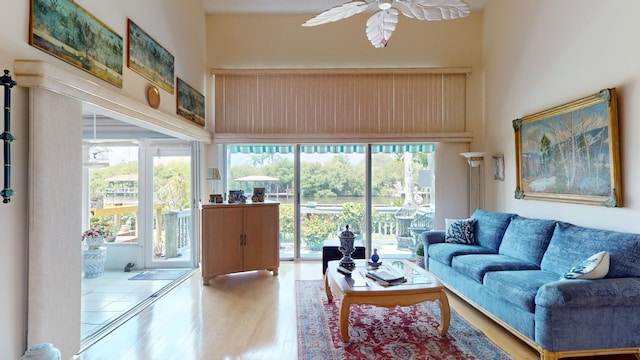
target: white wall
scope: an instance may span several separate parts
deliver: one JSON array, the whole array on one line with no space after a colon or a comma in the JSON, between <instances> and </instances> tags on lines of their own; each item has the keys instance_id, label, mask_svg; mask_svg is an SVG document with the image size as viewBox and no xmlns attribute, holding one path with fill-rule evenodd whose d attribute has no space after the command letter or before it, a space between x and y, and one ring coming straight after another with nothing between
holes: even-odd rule
<instances>
[{"instance_id":1,"label":"white wall","mask_svg":"<svg viewBox=\"0 0 640 360\"><path fill-rule=\"evenodd\" d=\"M370 43L365 34L366 21L370 14L362 14L340 21L315 27L304 27L300 25L313 15L207 15L207 68L344 68L471 67L472 71L467 80L467 100L466 131L472 132L474 138L472 144L446 144L438 147L438 169L436 203L438 210L437 226L444 227L444 217L467 217L467 204L458 201L467 201L466 184L466 162L458 153L483 148L482 120L483 112L482 14L474 13L467 18L449 21L421 21L400 16L399 23L386 48L376 49ZM205 163L211 167L217 166L215 150L209 147ZM212 79L209 79L209 88L213 89Z\"/></svg>"},{"instance_id":2,"label":"white wall","mask_svg":"<svg viewBox=\"0 0 640 360\"><path fill-rule=\"evenodd\" d=\"M640 233L640 193L637 186L640 179L640 166L633 165L640 151L640 124L637 120L640 115L640 47L636 46L640 32L640 22L636 19L640 9L640 2L633 0L537 0L533 1L491 0L485 11L484 28L486 123L486 150L490 153L505 153L505 182L493 181L492 171L487 171L488 202L490 207L498 210L515 212L526 216L558 219L582 225ZM623 208L610 208L562 203L514 199L516 180L512 120L594 94L605 88L617 88L618 93L623 194Z\"/></svg>"},{"instance_id":3,"label":"white wall","mask_svg":"<svg viewBox=\"0 0 640 360\"><path fill-rule=\"evenodd\" d=\"M482 14L472 13L470 17L448 21L421 21L400 16L399 22L386 48L376 49L370 43L365 34L366 21L370 14L361 14L336 22L314 27L301 27L301 24L313 15L209 15L206 20L207 34L207 69L218 68L382 68L405 67L471 67L472 71L467 80L467 130L478 136L471 147L482 148L481 130L483 77L482 72Z\"/></svg>"},{"instance_id":4,"label":"white wall","mask_svg":"<svg viewBox=\"0 0 640 360\"><path fill-rule=\"evenodd\" d=\"M28 91L18 86L12 92L12 133L17 139L12 144L12 188L17 192L9 204L0 204L0 227L3 231L0 240L3 255L0 288L0 359L19 359L28 345L26 341L27 325L27 297L28 199L29 193L27 176L38 176L28 170L29 153ZM77 0L79 4L123 37L126 46L126 36L127 18L131 18L175 57L175 75L205 94L205 24L200 1L140 0L134 2L126 0L115 0L104 2ZM149 82L136 73L128 69L124 58L123 88L119 89L85 72L63 62L29 45L29 1L0 0L0 8L5 9L3 20L0 24L0 69L9 69L13 75L13 62L18 59L43 60L72 73L90 80L106 88L146 105L146 88ZM160 110L168 114L175 115L176 96L160 89L161 97ZM64 271L67 267L49 269L46 271ZM65 350L64 359L71 355L69 350ZM61 241L52 234L51 241ZM42 312L56 310L43 308ZM59 293L51 298L60 298ZM49 110L55 113L57 109L53 108ZM81 281L79 273L76 281ZM33 223L39 219L30 219ZM50 190L55 193L56 187ZM80 235L80 227L76 232Z\"/></svg>"}]
</instances>

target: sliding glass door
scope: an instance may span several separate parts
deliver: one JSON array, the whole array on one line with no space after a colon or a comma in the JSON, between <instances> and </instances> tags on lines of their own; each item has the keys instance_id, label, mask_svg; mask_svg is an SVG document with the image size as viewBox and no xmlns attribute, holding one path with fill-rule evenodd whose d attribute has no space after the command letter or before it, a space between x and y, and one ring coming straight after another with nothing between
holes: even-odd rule
<instances>
[{"instance_id":1,"label":"sliding glass door","mask_svg":"<svg viewBox=\"0 0 640 360\"><path fill-rule=\"evenodd\" d=\"M321 259L323 244L331 242L336 244L339 239L337 235L349 224L349 229L355 233L358 240L362 240L365 229L365 186L366 182L365 173L366 166L365 159L365 145L300 145L300 201L299 205L300 217L300 247L299 258Z\"/></svg>"},{"instance_id":2,"label":"sliding glass door","mask_svg":"<svg viewBox=\"0 0 640 360\"><path fill-rule=\"evenodd\" d=\"M385 144L371 146L371 218L370 222L371 230L371 246L378 249L378 253L397 258L412 258L421 233L433 228L433 217L435 210L435 206L433 202L434 156L435 147L430 144Z\"/></svg>"},{"instance_id":3,"label":"sliding glass door","mask_svg":"<svg viewBox=\"0 0 640 360\"><path fill-rule=\"evenodd\" d=\"M294 145L230 145L226 147L227 163L227 169L226 190L243 190L249 201L255 187L261 187L265 189L265 201L280 202L279 212L280 230L279 239L280 259L294 259L295 224L294 217Z\"/></svg>"}]
</instances>

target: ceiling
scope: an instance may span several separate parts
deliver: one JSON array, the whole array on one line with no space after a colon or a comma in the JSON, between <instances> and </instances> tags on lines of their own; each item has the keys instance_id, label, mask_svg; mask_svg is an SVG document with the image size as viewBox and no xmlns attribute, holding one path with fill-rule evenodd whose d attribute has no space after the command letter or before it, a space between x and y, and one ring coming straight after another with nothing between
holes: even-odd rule
<instances>
[{"instance_id":1,"label":"ceiling","mask_svg":"<svg viewBox=\"0 0 640 360\"><path fill-rule=\"evenodd\" d=\"M205 12L209 14L217 13L276 14L315 14L350 1L344 0L202 0ZM470 5L472 11L482 11L489 0L463 0Z\"/></svg>"}]
</instances>

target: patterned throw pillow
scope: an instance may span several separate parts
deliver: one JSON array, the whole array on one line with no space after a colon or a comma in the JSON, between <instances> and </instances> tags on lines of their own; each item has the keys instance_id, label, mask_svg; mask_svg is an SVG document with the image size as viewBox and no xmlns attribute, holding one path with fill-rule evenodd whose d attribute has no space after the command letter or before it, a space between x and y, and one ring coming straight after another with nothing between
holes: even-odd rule
<instances>
[{"instance_id":1,"label":"patterned throw pillow","mask_svg":"<svg viewBox=\"0 0 640 360\"><path fill-rule=\"evenodd\" d=\"M593 255L579 264L573 267L560 278L562 279L600 279L605 277L609 271L610 257L608 251L602 251Z\"/></svg>"},{"instance_id":2,"label":"patterned throw pillow","mask_svg":"<svg viewBox=\"0 0 640 360\"><path fill-rule=\"evenodd\" d=\"M476 243L474 233L475 229L476 219L472 218L466 219L445 219L446 225L445 238L445 242L450 243L468 244L475 245Z\"/></svg>"}]
</instances>

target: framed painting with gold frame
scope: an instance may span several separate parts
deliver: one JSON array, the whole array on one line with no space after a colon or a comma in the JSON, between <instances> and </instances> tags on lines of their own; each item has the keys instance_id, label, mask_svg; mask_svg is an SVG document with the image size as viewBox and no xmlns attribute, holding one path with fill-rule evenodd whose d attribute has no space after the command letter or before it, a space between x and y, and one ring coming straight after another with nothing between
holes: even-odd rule
<instances>
[{"instance_id":1,"label":"framed painting with gold frame","mask_svg":"<svg viewBox=\"0 0 640 360\"><path fill-rule=\"evenodd\" d=\"M554 201L613 207L622 207L622 197L618 124L616 90L612 88L603 90L590 96L563 105L518 119L513 120L515 135L517 183L514 198Z\"/></svg>"},{"instance_id":2,"label":"framed painting with gold frame","mask_svg":"<svg viewBox=\"0 0 640 360\"><path fill-rule=\"evenodd\" d=\"M192 121L201 126L205 126L205 97L181 79L177 77L177 87L178 93L176 98L177 104L176 108L177 110L177 114L187 119Z\"/></svg>"},{"instance_id":3,"label":"framed painting with gold frame","mask_svg":"<svg viewBox=\"0 0 640 360\"><path fill-rule=\"evenodd\" d=\"M30 15L29 44L47 53L122 89L123 75L123 38L97 18L73 1L69 0L50 1L40 0L31 0Z\"/></svg>"},{"instance_id":4,"label":"framed painting with gold frame","mask_svg":"<svg viewBox=\"0 0 640 360\"><path fill-rule=\"evenodd\" d=\"M128 42L127 65L128 67L153 83L172 94L174 94L174 85L175 81L174 68L174 56L158 43L135 23L130 19L128 19Z\"/></svg>"}]
</instances>

